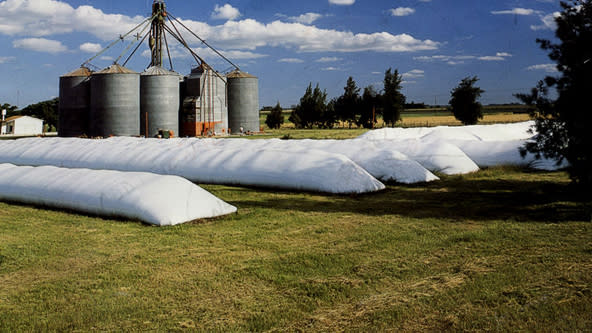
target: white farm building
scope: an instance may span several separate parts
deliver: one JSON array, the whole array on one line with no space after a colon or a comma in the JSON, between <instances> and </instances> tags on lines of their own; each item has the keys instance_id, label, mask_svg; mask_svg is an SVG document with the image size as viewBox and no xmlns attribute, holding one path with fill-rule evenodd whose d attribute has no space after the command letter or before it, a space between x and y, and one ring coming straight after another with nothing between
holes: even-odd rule
<instances>
[{"instance_id":1,"label":"white farm building","mask_svg":"<svg viewBox=\"0 0 592 333\"><path fill-rule=\"evenodd\" d=\"M8 118L2 123L1 134L6 135L13 135L17 136L24 135L32 135L43 134L43 120L28 116L15 116Z\"/></svg>"}]
</instances>

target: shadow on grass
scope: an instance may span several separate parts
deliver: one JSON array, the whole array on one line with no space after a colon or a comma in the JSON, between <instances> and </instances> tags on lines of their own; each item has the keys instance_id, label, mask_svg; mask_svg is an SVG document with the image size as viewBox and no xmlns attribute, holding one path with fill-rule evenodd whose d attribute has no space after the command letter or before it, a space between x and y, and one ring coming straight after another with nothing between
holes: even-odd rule
<instances>
[{"instance_id":1,"label":"shadow on grass","mask_svg":"<svg viewBox=\"0 0 592 333\"><path fill-rule=\"evenodd\" d=\"M344 212L378 216L387 215L397 215L415 218L433 218L485 220L504 220L546 222L581 221L592 221L592 207L590 197L585 198L576 192L567 184L547 181L519 180L469 179L462 177L449 177L440 181L418 185L390 185L383 192L354 196L329 196L329 201L314 194L298 197L279 195L264 201L249 201L249 195L245 195L245 199L232 202L240 208L261 207L279 210L294 210L307 212L340 213Z\"/></svg>"}]
</instances>

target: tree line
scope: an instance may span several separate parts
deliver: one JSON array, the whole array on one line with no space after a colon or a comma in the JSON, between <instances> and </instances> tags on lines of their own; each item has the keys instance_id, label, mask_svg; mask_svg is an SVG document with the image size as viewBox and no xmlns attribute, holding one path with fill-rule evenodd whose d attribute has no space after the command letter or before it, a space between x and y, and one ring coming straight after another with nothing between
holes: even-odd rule
<instances>
[{"instance_id":1,"label":"tree line","mask_svg":"<svg viewBox=\"0 0 592 333\"><path fill-rule=\"evenodd\" d=\"M326 90L321 90L318 83L313 89L312 83L309 84L299 102L293 110L289 118L296 128L332 128L339 124L345 124L350 128L354 127L373 128L381 117L386 127L394 127L397 122L401 120L401 113L408 106L426 107L418 103L406 104L406 96L401 92L403 79L397 69L390 68L384 72L383 89L380 93L371 85L364 88L360 95L361 90L351 76L348 79L342 95L327 101L327 95ZM478 120L483 118L482 105L477 101L484 91L474 85L478 80L477 76L464 78L459 85L452 90L449 110L465 125L476 124ZM266 119L266 123L269 128L279 128L284 121L281 107L279 103L272 108Z\"/></svg>"},{"instance_id":2,"label":"tree line","mask_svg":"<svg viewBox=\"0 0 592 333\"><path fill-rule=\"evenodd\" d=\"M333 128L340 122L350 127L355 127L373 128L377 121L377 117L382 117L385 123L393 126L399 119L405 103L405 97L401 92L402 77L395 68L395 71L390 68L385 72L384 81L384 89L380 93L372 86L365 87L362 92L352 77L348 78L343 94L328 101L326 90L321 90L318 83L313 89L312 83L309 84L299 102L291 113L289 120L298 128L310 128L314 127L325 128Z\"/></svg>"}]
</instances>

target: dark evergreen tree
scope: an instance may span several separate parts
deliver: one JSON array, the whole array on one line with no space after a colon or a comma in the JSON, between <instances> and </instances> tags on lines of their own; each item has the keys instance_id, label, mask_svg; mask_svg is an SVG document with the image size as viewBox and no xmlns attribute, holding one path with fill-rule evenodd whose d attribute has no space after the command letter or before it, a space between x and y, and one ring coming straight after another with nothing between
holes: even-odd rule
<instances>
[{"instance_id":1,"label":"dark evergreen tree","mask_svg":"<svg viewBox=\"0 0 592 333\"><path fill-rule=\"evenodd\" d=\"M319 128L333 128L337 122L338 118L336 113L335 110L335 99L332 99L326 106L321 114L320 118L317 124Z\"/></svg>"},{"instance_id":2,"label":"dark evergreen tree","mask_svg":"<svg viewBox=\"0 0 592 333\"><path fill-rule=\"evenodd\" d=\"M382 96L382 114L384 122L388 126L394 127L395 123L401 119L401 113L404 107L406 98L401 92L402 75L399 75L397 68L393 73L391 67L385 72L384 83L384 92Z\"/></svg>"},{"instance_id":3,"label":"dark evergreen tree","mask_svg":"<svg viewBox=\"0 0 592 333\"><path fill-rule=\"evenodd\" d=\"M325 90L321 91L318 84L312 90L312 83L310 83L296 108L293 110L289 119L297 128L311 128L315 125L319 124L324 114L327 110L327 94Z\"/></svg>"},{"instance_id":4,"label":"dark evergreen tree","mask_svg":"<svg viewBox=\"0 0 592 333\"><path fill-rule=\"evenodd\" d=\"M360 90L351 76L347 80L346 86L344 88L344 94L335 100L334 106L336 115L337 115L338 119L349 125L349 129L353 124L357 124L357 115L359 110L361 99L359 95Z\"/></svg>"},{"instance_id":5,"label":"dark evergreen tree","mask_svg":"<svg viewBox=\"0 0 592 333\"><path fill-rule=\"evenodd\" d=\"M534 141L527 143L522 153L532 152L538 157L556 158L559 162L566 158L570 165L568 169L572 180L588 190L592 184L592 132L589 127L592 122L592 113L589 97L592 87L592 2L585 0L574 0L569 2L561 2L562 12L555 20L557 25L555 34L559 43L554 43L548 40L536 39L542 49L549 51L548 57L557 63L558 77L547 77L533 88L530 94L517 94L516 96L529 105L533 106L531 114L534 118L537 135ZM554 100L547 94L550 88L556 89L558 98Z\"/></svg>"},{"instance_id":6,"label":"dark evergreen tree","mask_svg":"<svg viewBox=\"0 0 592 333\"><path fill-rule=\"evenodd\" d=\"M450 111L454 114L455 118L462 122L465 125L470 125L477 124L479 120L483 118L482 105L477 101L484 91L474 85L479 79L476 77L465 77L458 86L451 91L451 98L449 102L450 107Z\"/></svg>"},{"instance_id":7,"label":"dark evergreen tree","mask_svg":"<svg viewBox=\"0 0 592 333\"><path fill-rule=\"evenodd\" d=\"M376 122L377 105L378 107L380 100L378 93L374 90L373 86L367 86L364 90L361 100L360 107L360 115L358 119L358 125L367 128L373 128Z\"/></svg>"},{"instance_id":8,"label":"dark evergreen tree","mask_svg":"<svg viewBox=\"0 0 592 333\"><path fill-rule=\"evenodd\" d=\"M280 103L278 102L276 106L272 108L270 112L267 116L265 122L267 126L271 129L279 129L284 122L284 117L282 112L283 110L281 107Z\"/></svg>"}]
</instances>

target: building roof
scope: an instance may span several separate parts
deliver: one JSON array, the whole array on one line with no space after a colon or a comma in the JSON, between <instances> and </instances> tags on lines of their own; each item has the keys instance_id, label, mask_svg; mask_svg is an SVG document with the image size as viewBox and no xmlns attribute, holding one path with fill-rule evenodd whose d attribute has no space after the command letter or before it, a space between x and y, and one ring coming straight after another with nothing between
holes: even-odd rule
<instances>
[{"instance_id":1,"label":"building roof","mask_svg":"<svg viewBox=\"0 0 592 333\"><path fill-rule=\"evenodd\" d=\"M43 121L44 120L40 119L34 117L28 116L21 115L17 116L13 116L6 119L5 122L8 122L16 120L22 118L29 118L41 121Z\"/></svg>"},{"instance_id":2,"label":"building roof","mask_svg":"<svg viewBox=\"0 0 592 333\"><path fill-rule=\"evenodd\" d=\"M6 119L5 118L5 122L7 122L15 120L24 116L13 116L11 117L10 117Z\"/></svg>"}]
</instances>

